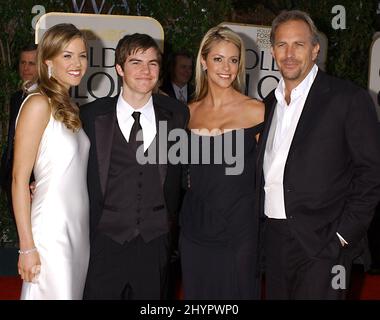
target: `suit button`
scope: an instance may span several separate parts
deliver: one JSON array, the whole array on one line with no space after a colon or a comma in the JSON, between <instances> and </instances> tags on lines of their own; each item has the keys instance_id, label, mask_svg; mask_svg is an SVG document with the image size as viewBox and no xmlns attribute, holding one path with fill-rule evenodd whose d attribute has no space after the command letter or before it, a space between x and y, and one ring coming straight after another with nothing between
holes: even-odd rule
<instances>
[{"instance_id":1,"label":"suit button","mask_svg":"<svg viewBox=\"0 0 380 320\"><path fill-rule=\"evenodd\" d=\"M139 225L141 221L141 218L137 218L136 220L136 224Z\"/></svg>"},{"instance_id":2,"label":"suit button","mask_svg":"<svg viewBox=\"0 0 380 320\"><path fill-rule=\"evenodd\" d=\"M288 187L286 190L287 193L293 192L295 190L291 187Z\"/></svg>"},{"instance_id":3,"label":"suit button","mask_svg":"<svg viewBox=\"0 0 380 320\"><path fill-rule=\"evenodd\" d=\"M290 219L293 219L293 216L291 215L287 217Z\"/></svg>"}]
</instances>

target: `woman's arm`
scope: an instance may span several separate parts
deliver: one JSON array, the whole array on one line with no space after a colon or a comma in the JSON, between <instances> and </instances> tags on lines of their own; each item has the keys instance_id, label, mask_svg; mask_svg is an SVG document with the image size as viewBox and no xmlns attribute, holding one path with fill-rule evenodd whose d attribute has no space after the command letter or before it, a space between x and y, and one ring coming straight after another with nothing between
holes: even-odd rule
<instances>
[{"instance_id":1,"label":"woman's arm","mask_svg":"<svg viewBox=\"0 0 380 320\"><path fill-rule=\"evenodd\" d=\"M50 119L50 107L47 98L41 95L32 95L25 103L20 113L16 127L14 146L14 157L12 177L12 198L13 206L20 243L20 253L18 265L18 269L22 279L26 281L32 281L34 277L38 272L40 261L39 256L37 251L27 251L36 247L33 238L31 224L31 201L29 187L29 181L43 133Z\"/></svg>"}]
</instances>

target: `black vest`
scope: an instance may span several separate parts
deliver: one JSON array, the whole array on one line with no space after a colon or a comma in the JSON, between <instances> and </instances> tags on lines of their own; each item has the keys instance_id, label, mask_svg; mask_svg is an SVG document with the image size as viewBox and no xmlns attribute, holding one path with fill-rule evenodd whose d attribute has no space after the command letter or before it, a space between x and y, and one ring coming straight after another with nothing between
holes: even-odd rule
<instances>
[{"instance_id":1,"label":"black vest","mask_svg":"<svg viewBox=\"0 0 380 320\"><path fill-rule=\"evenodd\" d=\"M163 194L163 187L161 183L157 164L147 164L141 165L137 162L135 152L125 139L117 123L115 129L111 154L110 164L107 185L102 215L98 226L98 230L109 236L115 241L122 244L126 241L130 241L140 233L144 240L146 242L168 232L168 217ZM157 142L155 138L146 152Z\"/></svg>"}]
</instances>

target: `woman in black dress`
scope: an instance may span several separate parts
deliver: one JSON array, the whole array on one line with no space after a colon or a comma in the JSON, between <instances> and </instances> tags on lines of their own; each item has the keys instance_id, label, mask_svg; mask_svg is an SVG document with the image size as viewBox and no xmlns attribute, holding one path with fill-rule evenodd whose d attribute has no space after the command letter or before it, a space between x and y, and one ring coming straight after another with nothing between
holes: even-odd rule
<instances>
[{"instance_id":1,"label":"woman in black dress","mask_svg":"<svg viewBox=\"0 0 380 320\"><path fill-rule=\"evenodd\" d=\"M187 182L188 186L180 216L181 233L180 246L184 292L184 299L257 299L259 290L257 274L258 218L254 213L255 195L255 179L256 139L261 129L264 116L264 104L243 94L244 89L245 69L245 50L241 38L229 28L218 26L209 30L202 40L196 61L196 89L194 99L190 106L189 136L191 137L191 159L188 169Z\"/></svg>"}]
</instances>

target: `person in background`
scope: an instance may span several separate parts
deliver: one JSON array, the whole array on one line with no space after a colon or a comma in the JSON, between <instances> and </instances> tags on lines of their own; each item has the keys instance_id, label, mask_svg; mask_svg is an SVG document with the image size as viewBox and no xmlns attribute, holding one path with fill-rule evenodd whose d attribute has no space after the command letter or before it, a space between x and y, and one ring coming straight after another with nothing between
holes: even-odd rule
<instances>
[{"instance_id":1,"label":"person in background","mask_svg":"<svg viewBox=\"0 0 380 320\"><path fill-rule=\"evenodd\" d=\"M38 86L34 93L28 95L22 104L16 122L13 171L12 176L12 193L13 207L19 238L20 247L18 265L18 271L23 281L21 300L82 299L89 258L89 204L86 178L89 146L89 141L81 126L78 107L70 100L69 87L78 86L87 68L87 48L83 34L73 24L57 24L46 31L40 41L37 54ZM29 179L33 169L35 180L35 184L32 202L30 196Z\"/></svg>"},{"instance_id":2,"label":"person in background","mask_svg":"<svg viewBox=\"0 0 380 320\"><path fill-rule=\"evenodd\" d=\"M272 21L271 40L271 51L282 76L276 89L264 99L268 118L262 135L257 172L263 204L260 211L266 218L264 225L264 256L267 299L344 299L349 283L352 261L363 252L366 233L380 197L380 142L374 105L367 91L347 81L327 75L315 64L319 50L318 31L310 17L306 12L296 10L282 12Z\"/></svg>"},{"instance_id":3,"label":"person in background","mask_svg":"<svg viewBox=\"0 0 380 320\"><path fill-rule=\"evenodd\" d=\"M13 217L11 189L12 173L13 151L13 144L15 129L15 123L20 107L28 92L33 91L36 87L35 81L37 76L37 67L36 63L37 51L37 45L31 44L22 48L20 53L18 67L18 71L22 84L22 88L13 94L10 99L10 106L7 141L5 150L2 156L0 174L1 185L7 196L8 201L8 205Z\"/></svg>"},{"instance_id":4,"label":"person in background","mask_svg":"<svg viewBox=\"0 0 380 320\"><path fill-rule=\"evenodd\" d=\"M194 93L194 89L190 82L192 78L193 72L193 58L188 52L184 51L178 51L173 54L170 61L168 70L169 68L168 76L164 78L163 85L159 88L171 97L172 97L186 104L190 103L193 93Z\"/></svg>"},{"instance_id":5,"label":"person in background","mask_svg":"<svg viewBox=\"0 0 380 320\"><path fill-rule=\"evenodd\" d=\"M255 192L256 137L261 132L264 115L264 107L263 103L244 95L245 65L245 49L241 38L228 27L218 26L209 30L202 39L196 62L196 88L193 102L189 106L190 112L189 133L191 140L195 139L199 140L198 149L190 148L190 155L199 154L201 159L210 157L210 161L190 163L188 167L187 187L180 215L180 239L179 244L183 279L184 299L259 299L258 258L258 216L255 216L254 206L256 201ZM227 151L235 153L240 165L236 173L228 173L231 165L225 157Z\"/></svg>"}]
</instances>

